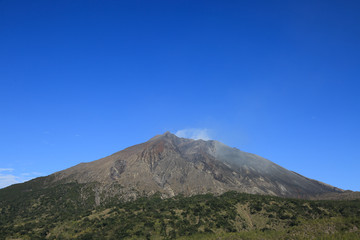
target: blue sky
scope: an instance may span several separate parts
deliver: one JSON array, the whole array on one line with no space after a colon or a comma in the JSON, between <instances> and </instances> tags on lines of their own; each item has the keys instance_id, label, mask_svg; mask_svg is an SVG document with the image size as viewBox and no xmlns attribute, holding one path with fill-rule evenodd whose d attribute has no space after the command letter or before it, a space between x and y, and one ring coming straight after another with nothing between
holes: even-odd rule
<instances>
[{"instance_id":1,"label":"blue sky","mask_svg":"<svg viewBox=\"0 0 360 240\"><path fill-rule=\"evenodd\" d=\"M82 162L95 160L169 130L182 136L216 139L234 147L263 156L284 167L304 175L344 189L359 190L360 146L360 82L360 5L359 1L163 1L97 1L85 0L39 1L1 0L0 8L0 187L58 171Z\"/></svg>"}]
</instances>

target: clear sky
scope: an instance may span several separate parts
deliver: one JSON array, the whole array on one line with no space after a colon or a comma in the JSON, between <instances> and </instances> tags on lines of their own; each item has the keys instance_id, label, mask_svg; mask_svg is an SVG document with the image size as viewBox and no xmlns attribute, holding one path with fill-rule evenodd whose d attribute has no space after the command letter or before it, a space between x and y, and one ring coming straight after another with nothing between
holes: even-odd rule
<instances>
[{"instance_id":1,"label":"clear sky","mask_svg":"<svg viewBox=\"0 0 360 240\"><path fill-rule=\"evenodd\" d=\"M168 131L184 136L216 139L226 144L264 157L290 170L344 189L360 190L360 126L360 1L313 1L253 1L199 1L195 0L161 1L148 1L126 0L122 1L60 0L53 1L0 0L0 187L58 171L82 162L95 160L132 145L146 141L155 135Z\"/></svg>"}]
</instances>

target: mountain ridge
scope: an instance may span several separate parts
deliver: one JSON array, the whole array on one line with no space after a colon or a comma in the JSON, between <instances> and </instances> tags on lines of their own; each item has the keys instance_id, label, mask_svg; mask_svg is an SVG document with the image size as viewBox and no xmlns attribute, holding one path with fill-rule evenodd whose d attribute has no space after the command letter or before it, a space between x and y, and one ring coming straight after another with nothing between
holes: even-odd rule
<instances>
[{"instance_id":1,"label":"mountain ridge","mask_svg":"<svg viewBox=\"0 0 360 240\"><path fill-rule=\"evenodd\" d=\"M312 198L325 193L342 193L344 190L332 186L303 176L297 173L288 170L260 156L233 148L215 140L199 140L180 138L168 131L163 134L157 135L145 142L131 146L108 156L91 162L82 163L61 171L51 174L50 184L65 183L96 183L97 187L94 191L98 192L99 198L99 203L109 197L116 197L124 199L133 199L141 195L151 195L157 192L161 193L164 198L182 194L186 196L209 193L221 194L227 191L235 191L254 194L260 194L298 198Z\"/></svg>"}]
</instances>

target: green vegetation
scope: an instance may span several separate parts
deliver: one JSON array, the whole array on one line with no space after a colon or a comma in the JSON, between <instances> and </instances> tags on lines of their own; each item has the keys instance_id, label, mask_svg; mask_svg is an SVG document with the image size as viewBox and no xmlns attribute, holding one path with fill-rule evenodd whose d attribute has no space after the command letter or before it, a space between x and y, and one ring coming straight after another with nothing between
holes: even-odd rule
<instances>
[{"instance_id":1,"label":"green vegetation","mask_svg":"<svg viewBox=\"0 0 360 240\"><path fill-rule=\"evenodd\" d=\"M313 236L317 239L360 239L360 200L346 201L314 201L245 194L234 192L228 192L220 196L214 196L210 194L189 197L179 196L168 199L162 199L156 194L151 197L143 197L131 202L110 201L97 207L95 203L94 185L66 184L44 188L32 188L31 185L40 186L31 182L0 190L0 239L176 239L309 239Z\"/></svg>"}]
</instances>

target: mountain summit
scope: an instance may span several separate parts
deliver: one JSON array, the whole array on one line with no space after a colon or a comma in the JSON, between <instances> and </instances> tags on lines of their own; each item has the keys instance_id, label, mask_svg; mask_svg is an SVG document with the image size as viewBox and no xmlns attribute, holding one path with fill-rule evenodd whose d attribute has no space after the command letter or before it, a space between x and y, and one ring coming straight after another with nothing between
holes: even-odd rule
<instances>
[{"instance_id":1,"label":"mountain summit","mask_svg":"<svg viewBox=\"0 0 360 240\"><path fill-rule=\"evenodd\" d=\"M128 199L141 195L151 195L157 192L161 193L163 197L171 197L178 194L191 195L206 193L220 194L230 190L255 194L266 194L286 197L305 198L313 197L324 193L343 192L342 190L315 180L310 179L288 170L262 157L233 148L214 140L209 141L180 138L169 132L151 138L148 142L132 146L109 156L92 162L82 163L68 169L49 175L48 184L65 183L77 183L84 184L93 183L97 186L95 190L98 198L98 203L108 196Z\"/></svg>"}]
</instances>

